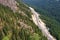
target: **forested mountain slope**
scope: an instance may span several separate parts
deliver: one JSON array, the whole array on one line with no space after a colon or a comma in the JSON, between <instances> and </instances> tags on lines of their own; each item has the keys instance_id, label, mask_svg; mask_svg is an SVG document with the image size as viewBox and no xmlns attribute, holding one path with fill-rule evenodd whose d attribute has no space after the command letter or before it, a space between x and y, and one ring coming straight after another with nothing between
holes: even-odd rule
<instances>
[{"instance_id":1,"label":"forested mountain slope","mask_svg":"<svg viewBox=\"0 0 60 40\"><path fill-rule=\"evenodd\" d=\"M21 2L19 1L21 0L0 0L0 40L47 40L47 38L43 36L41 31L35 24L32 20L31 14L32 16L32 14L29 8L27 7L29 6L27 6Z\"/></svg>"},{"instance_id":2,"label":"forested mountain slope","mask_svg":"<svg viewBox=\"0 0 60 40\"><path fill-rule=\"evenodd\" d=\"M24 3L28 4L28 5L33 7L33 9L34 7L36 11L39 12L40 16L41 14L40 18L44 20L43 21L48 25L46 25L49 29L50 33L58 39L56 40L60 40L60 0L23 0Z\"/></svg>"}]
</instances>

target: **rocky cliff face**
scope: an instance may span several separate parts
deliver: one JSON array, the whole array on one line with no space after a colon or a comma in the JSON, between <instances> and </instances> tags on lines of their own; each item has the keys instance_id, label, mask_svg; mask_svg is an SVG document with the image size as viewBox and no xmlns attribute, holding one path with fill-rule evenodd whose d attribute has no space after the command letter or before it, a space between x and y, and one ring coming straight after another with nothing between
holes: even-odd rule
<instances>
[{"instance_id":1,"label":"rocky cliff face","mask_svg":"<svg viewBox=\"0 0 60 40\"><path fill-rule=\"evenodd\" d=\"M0 4L2 4L9 7L14 11L17 10L17 4L16 6L17 2L14 0L0 0Z\"/></svg>"}]
</instances>

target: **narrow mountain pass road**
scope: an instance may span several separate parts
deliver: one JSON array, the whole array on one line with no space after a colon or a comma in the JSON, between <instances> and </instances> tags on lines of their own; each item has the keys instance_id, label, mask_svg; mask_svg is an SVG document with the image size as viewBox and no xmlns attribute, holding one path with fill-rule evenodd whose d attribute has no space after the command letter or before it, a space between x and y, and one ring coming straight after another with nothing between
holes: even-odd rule
<instances>
[{"instance_id":1,"label":"narrow mountain pass road","mask_svg":"<svg viewBox=\"0 0 60 40\"><path fill-rule=\"evenodd\" d=\"M42 32L45 37L47 37L48 40L56 40L50 33L47 28L45 23L39 18L39 15L33 8L29 7L32 13L33 13L32 17L33 21L39 28Z\"/></svg>"}]
</instances>

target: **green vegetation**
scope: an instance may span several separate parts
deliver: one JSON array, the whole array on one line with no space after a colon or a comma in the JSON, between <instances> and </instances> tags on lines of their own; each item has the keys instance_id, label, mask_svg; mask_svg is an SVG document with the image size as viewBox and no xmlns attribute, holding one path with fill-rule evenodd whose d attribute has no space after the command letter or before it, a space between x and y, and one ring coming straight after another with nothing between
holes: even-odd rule
<instances>
[{"instance_id":1,"label":"green vegetation","mask_svg":"<svg viewBox=\"0 0 60 40\"><path fill-rule=\"evenodd\" d=\"M56 19L51 16L47 15L48 13L48 12L40 10L41 11L37 11L41 14L40 18L46 23L46 26L51 30L49 30L52 35L58 40L60 40L60 24ZM50 13L50 15L51 15L51 14Z\"/></svg>"},{"instance_id":2,"label":"green vegetation","mask_svg":"<svg viewBox=\"0 0 60 40\"><path fill-rule=\"evenodd\" d=\"M44 21L46 24L46 26L51 30L49 30L52 35L56 38L58 39L56 40L60 40L60 26L59 28L60 24L60 23L55 20L56 19L52 19L50 18L45 16L41 16L41 17ZM43 19L43 17L44 17L44 18Z\"/></svg>"},{"instance_id":3,"label":"green vegetation","mask_svg":"<svg viewBox=\"0 0 60 40\"><path fill-rule=\"evenodd\" d=\"M55 37L56 37L57 40L60 40L60 0L58 2L55 0L48 0L50 1L44 0L22 0L22 1L32 7L38 12L39 12L40 16L40 17L46 24L46 26L51 30L49 30L51 34Z\"/></svg>"},{"instance_id":4,"label":"green vegetation","mask_svg":"<svg viewBox=\"0 0 60 40\"><path fill-rule=\"evenodd\" d=\"M23 15L23 13L18 13L20 12L13 13L13 11L8 7L4 6L0 4L0 40L47 40L47 38L43 36L41 30L39 30L39 28L35 25L31 19L31 14L32 14L28 7L26 7L23 3L19 3L19 7L18 5L20 11L21 10L23 12L24 12L25 15ZM25 24L23 24L19 23L21 22ZM27 16L26 17L26 15L27 15ZM25 27L25 25L26 25L26 26Z\"/></svg>"}]
</instances>

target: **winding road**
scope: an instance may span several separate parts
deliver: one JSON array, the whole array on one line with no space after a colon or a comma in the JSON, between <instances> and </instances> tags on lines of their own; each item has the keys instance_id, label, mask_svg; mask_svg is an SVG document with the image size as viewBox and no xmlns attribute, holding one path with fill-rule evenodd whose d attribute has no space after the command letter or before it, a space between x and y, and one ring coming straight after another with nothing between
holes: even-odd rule
<instances>
[{"instance_id":1,"label":"winding road","mask_svg":"<svg viewBox=\"0 0 60 40\"><path fill-rule=\"evenodd\" d=\"M33 21L39 28L42 32L45 37L47 37L48 40L56 40L50 33L47 28L45 23L39 18L39 15L33 8L29 7L32 13L33 13L32 17Z\"/></svg>"}]
</instances>

